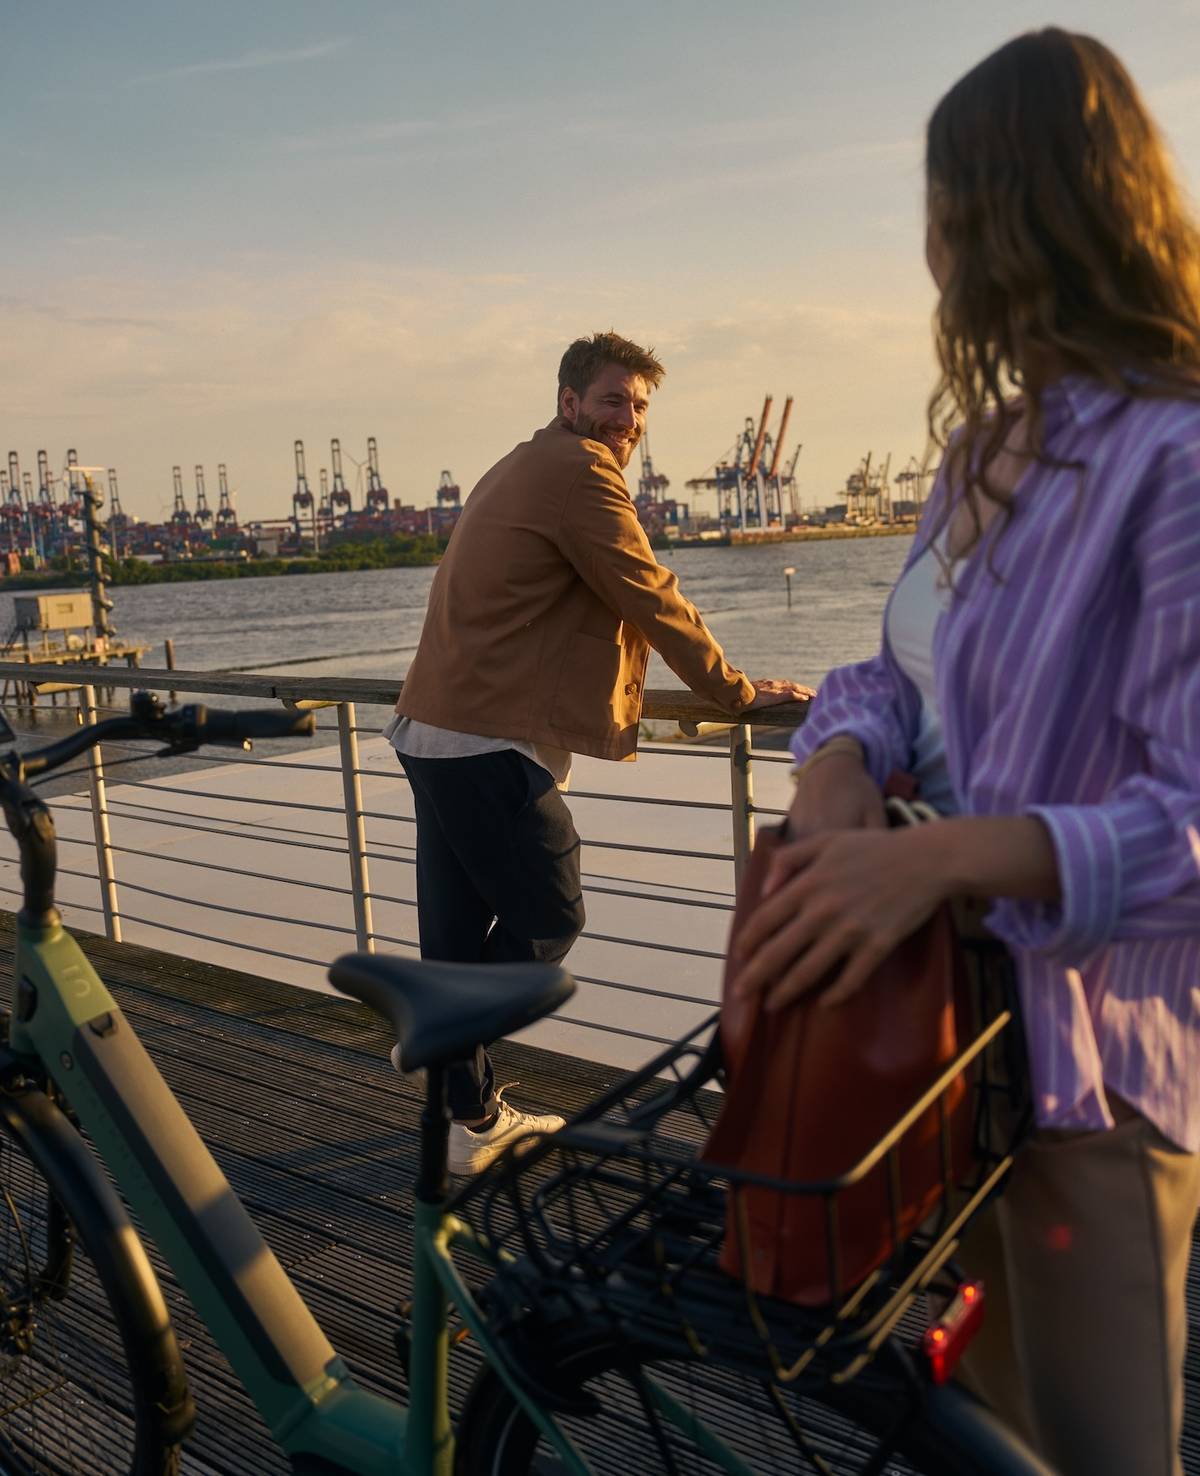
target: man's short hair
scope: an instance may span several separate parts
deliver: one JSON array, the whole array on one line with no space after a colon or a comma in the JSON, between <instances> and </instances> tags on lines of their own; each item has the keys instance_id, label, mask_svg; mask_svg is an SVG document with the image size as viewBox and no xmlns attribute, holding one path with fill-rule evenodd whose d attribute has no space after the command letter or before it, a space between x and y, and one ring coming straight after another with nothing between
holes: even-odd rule
<instances>
[{"instance_id":1,"label":"man's short hair","mask_svg":"<svg viewBox=\"0 0 1200 1476\"><path fill-rule=\"evenodd\" d=\"M558 393L560 401L563 389L569 387L582 398L606 364L616 364L630 373L640 375L651 388L657 388L665 373L665 368L652 350L648 350L614 332L610 331L578 339L570 344L560 362L558 377Z\"/></svg>"}]
</instances>

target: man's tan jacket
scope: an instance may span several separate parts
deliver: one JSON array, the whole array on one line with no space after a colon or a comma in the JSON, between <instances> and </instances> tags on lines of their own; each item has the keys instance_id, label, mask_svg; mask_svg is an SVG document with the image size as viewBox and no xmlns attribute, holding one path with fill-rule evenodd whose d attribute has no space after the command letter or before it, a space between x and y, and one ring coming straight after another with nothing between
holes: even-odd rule
<instances>
[{"instance_id":1,"label":"man's tan jacket","mask_svg":"<svg viewBox=\"0 0 1200 1476\"><path fill-rule=\"evenodd\" d=\"M697 610L679 592L676 576L659 565L642 529L617 461L604 444L580 437L556 420L508 454L480 480L468 499L432 585L421 641L397 704L397 712L424 723L460 732L544 744L607 759L634 758L649 649L652 645L686 685L735 715L755 697L751 681L728 665Z\"/></svg>"}]
</instances>

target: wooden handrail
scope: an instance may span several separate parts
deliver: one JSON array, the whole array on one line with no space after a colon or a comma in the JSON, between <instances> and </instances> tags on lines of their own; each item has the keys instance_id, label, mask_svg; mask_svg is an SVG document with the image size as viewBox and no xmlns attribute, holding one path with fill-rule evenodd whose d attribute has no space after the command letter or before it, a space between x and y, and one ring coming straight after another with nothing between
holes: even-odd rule
<instances>
[{"instance_id":1,"label":"wooden handrail","mask_svg":"<svg viewBox=\"0 0 1200 1476\"><path fill-rule=\"evenodd\" d=\"M87 681L99 686L273 699L292 702L317 701L339 702L346 701L369 705L392 706L403 683L378 677L333 679L325 677L277 675L222 671L189 671L88 664L78 667L82 686ZM700 723L727 723L752 721L755 726L794 727L805 721L808 702L789 703L735 716L685 688L647 690L644 694L642 716L647 719ZM63 680L62 666L0 662L0 680L17 680L28 683Z\"/></svg>"}]
</instances>

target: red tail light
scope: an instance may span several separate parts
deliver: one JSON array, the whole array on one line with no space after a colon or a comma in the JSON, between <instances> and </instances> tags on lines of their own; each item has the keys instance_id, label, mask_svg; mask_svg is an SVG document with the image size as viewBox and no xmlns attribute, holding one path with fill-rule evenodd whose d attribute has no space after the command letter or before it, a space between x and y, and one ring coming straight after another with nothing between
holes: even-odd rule
<instances>
[{"instance_id":1,"label":"red tail light","mask_svg":"<svg viewBox=\"0 0 1200 1476\"><path fill-rule=\"evenodd\" d=\"M984 1312L984 1287L981 1280L962 1284L937 1321L930 1325L923 1337L922 1347L933 1382L940 1385L949 1380L962 1354L982 1323Z\"/></svg>"}]
</instances>

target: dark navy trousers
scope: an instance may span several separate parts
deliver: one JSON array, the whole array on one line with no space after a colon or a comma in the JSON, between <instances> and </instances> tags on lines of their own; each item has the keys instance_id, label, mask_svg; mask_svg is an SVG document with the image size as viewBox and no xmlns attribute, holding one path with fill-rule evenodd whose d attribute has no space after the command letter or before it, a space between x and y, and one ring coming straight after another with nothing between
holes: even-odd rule
<instances>
[{"instance_id":1,"label":"dark navy trousers","mask_svg":"<svg viewBox=\"0 0 1200 1476\"><path fill-rule=\"evenodd\" d=\"M585 924L580 875L580 841L568 809L549 772L513 749L458 758L422 758L398 755L412 788L416 821L416 875L420 949L423 958L464 963L559 962L565 957ZM494 1071L483 1041L471 1060L453 1065L447 1073L449 1106L454 1119L477 1120L494 1110Z\"/></svg>"}]
</instances>

